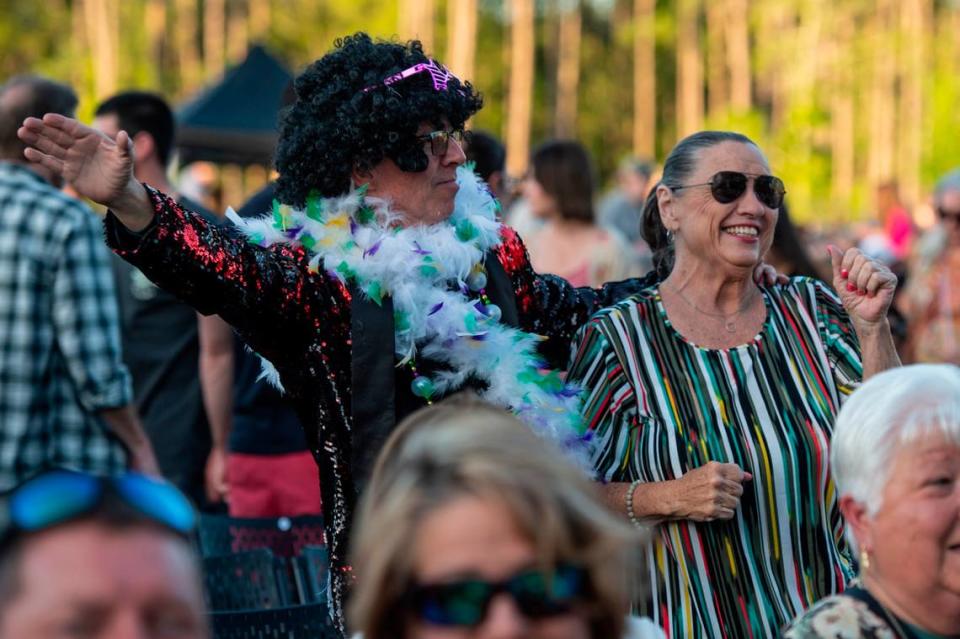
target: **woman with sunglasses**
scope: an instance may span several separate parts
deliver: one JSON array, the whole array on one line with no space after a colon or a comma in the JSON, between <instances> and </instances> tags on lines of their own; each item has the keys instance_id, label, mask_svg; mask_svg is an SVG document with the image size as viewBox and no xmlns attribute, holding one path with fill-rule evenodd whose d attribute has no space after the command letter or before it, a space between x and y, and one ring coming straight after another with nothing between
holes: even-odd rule
<instances>
[{"instance_id":1,"label":"woman with sunglasses","mask_svg":"<svg viewBox=\"0 0 960 639\"><path fill-rule=\"evenodd\" d=\"M921 239L904 294L898 301L898 308L904 311L909 323L909 350L913 361L923 363L949 363L960 366L960 168L941 178L934 189L934 203L939 222L936 227Z\"/></svg>"},{"instance_id":2,"label":"woman with sunglasses","mask_svg":"<svg viewBox=\"0 0 960 639\"><path fill-rule=\"evenodd\" d=\"M353 629L369 639L620 639L627 631L632 639L652 639L663 635L648 620L627 622L629 566L641 535L602 506L591 483L552 446L546 446L508 412L461 395L417 412L402 423L385 445L360 508L352 546L356 581L350 612Z\"/></svg>"},{"instance_id":3,"label":"woman with sunglasses","mask_svg":"<svg viewBox=\"0 0 960 639\"><path fill-rule=\"evenodd\" d=\"M595 316L584 329L568 378L586 389L584 411L595 445L594 462L610 503L637 524L654 524L657 535L648 562L654 587L651 613L672 637L771 637L794 616L820 598L842 590L851 568L842 533L843 526L827 462L831 430L842 401L865 377L899 364L885 317L897 279L889 270L853 249L845 254L831 248L834 292L821 281L802 277L768 288L753 283L748 275L770 247L785 189L754 142L737 133L705 131L681 140L666 159L663 177L646 202L642 225L664 280Z\"/></svg>"}]
</instances>

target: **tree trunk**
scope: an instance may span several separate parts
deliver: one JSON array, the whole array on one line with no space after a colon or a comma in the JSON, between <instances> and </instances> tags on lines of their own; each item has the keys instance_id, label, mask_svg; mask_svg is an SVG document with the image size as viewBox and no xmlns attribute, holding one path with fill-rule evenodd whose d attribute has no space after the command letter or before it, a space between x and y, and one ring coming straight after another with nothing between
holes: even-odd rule
<instances>
[{"instance_id":1,"label":"tree trunk","mask_svg":"<svg viewBox=\"0 0 960 639\"><path fill-rule=\"evenodd\" d=\"M927 70L926 37L927 27L925 23L929 9L929 0L901 0L900 7L901 64L899 106L899 125L897 129L899 136L897 157L899 182L904 200L911 205L917 203L921 197L920 170L922 159L922 133L925 129L924 122L924 102L923 81Z\"/></svg>"},{"instance_id":2,"label":"tree trunk","mask_svg":"<svg viewBox=\"0 0 960 639\"><path fill-rule=\"evenodd\" d=\"M854 24L853 17L848 9L838 11L833 20L835 31L833 37L834 45L833 50L830 95L831 131L830 137L831 151L831 198L845 205L849 204L852 195L855 177L855 103L854 98L856 87L852 66L854 59L852 52L854 33Z\"/></svg>"},{"instance_id":3,"label":"tree trunk","mask_svg":"<svg viewBox=\"0 0 960 639\"><path fill-rule=\"evenodd\" d=\"M511 0L511 56L507 122L507 172L513 176L521 176L526 169L530 144L530 133L534 75L534 0Z\"/></svg>"},{"instance_id":4,"label":"tree trunk","mask_svg":"<svg viewBox=\"0 0 960 639\"><path fill-rule=\"evenodd\" d=\"M477 0L448 0L447 10L448 30L448 40L446 61L451 71L463 80L475 80L475 64L477 29Z\"/></svg>"},{"instance_id":5,"label":"tree trunk","mask_svg":"<svg viewBox=\"0 0 960 639\"><path fill-rule=\"evenodd\" d=\"M182 92L189 92L199 87L202 82L202 68L197 43L197 11L196 0L175 0L175 11L176 19L173 30L175 45L179 59L180 77L180 87Z\"/></svg>"},{"instance_id":6,"label":"tree trunk","mask_svg":"<svg viewBox=\"0 0 960 639\"><path fill-rule=\"evenodd\" d=\"M730 104L730 89L727 62L726 40L728 3L720 0L707 1L706 10L707 35L706 40L707 45L706 58L709 71L706 75L707 89L707 106L709 117L716 122L728 112Z\"/></svg>"},{"instance_id":7,"label":"tree trunk","mask_svg":"<svg viewBox=\"0 0 960 639\"><path fill-rule=\"evenodd\" d=\"M633 150L636 155L651 158L655 156L656 114L656 76L655 53L655 0L634 0L634 27L633 50L634 54L633 89L634 120L633 125Z\"/></svg>"},{"instance_id":8,"label":"tree trunk","mask_svg":"<svg viewBox=\"0 0 960 639\"><path fill-rule=\"evenodd\" d=\"M580 0L574 0L571 6L561 11L559 22L559 54L557 68L557 92L555 122L555 136L561 138L573 138L576 134L576 121L578 101L578 92L580 73L580 58L582 18Z\"/></svg>"},{"instance_id":9,"label":"tree trunk","mask_svg":"<svg viewBox=\"0 0 960 639\"><path fill-rule=\"evenodd\" d=\"M747 113L752 107L752 85L749 28L749 9L747 0L727 0L726 33L725 45L730 82L730 107L736 113Z\"/></svg>"},{"instance_id":10,"label":"tree trunk","mask_svg":"<svg viewBox=\"0 0 960 639\"><path fill-rule=\"evenodd\" d=\"M894 90L897 56L894 39L890 35L891 20L893 7L891 3L898 0L878 0L875 12L869 21L868 42L870 49L874 51L868 115L870 124L869 149L867 176L870 185L875 186L892 178L894 170L895 112Z\"/></svg>"},{"instance_id":11,"label":"tree trunk","mask_svg":"<svg viewBox=\"0 0 960 639\"><path fill-rule=\"evenodd\" d=\"M399 7L399 30L401 39L417 39L421 41L425 50L429 55L433 55L434 25L434 0L401 0Z\"/></svg>"},{"instance_id":12,"label":"tree trunk","mask_svg":"<svg viewBox=\"0 0 960 639\"><path fill-rule=\"evenodd\" d=\"M102 99L107 97L116 91L118 73L117 62L117 34L113 32L115 28L116 22L114 14L116 9L115 0L84 0L83 5L87 36L86 41L91 46L94 68L95 98Z\"/></svg>"},{"instance_id":13,"label":"tree trunk","mask_svg":"<svg viewBox=\"0 0 960 639\"><path fill-rule=\"evenodd\" d=\"M261 42L269 32L271 19L271 7L270 0L249 0L248 7L248 19L249 23L248 32L250 41Z\"/></svg>"},{"instance_id":14,"label":"tree trunk","mask_svg":"<svg viewBox=\"0 0 960 639\"><path fill-rule=\"evenodd\" d=\"M232 9L228 7L226 37L226 54L225 65L237 64L244 58L249 46L250 38L250 21L247 15L247 7L234 5Z\"/></svg>"},{"instance_id":15,"label":"tree trunk","mask_svg":"<svg viewBox=\"0 0 960 639\"><path fill-rule=\"evenodd\" d=\"M225 38L226 24L226 7L225 0L204 0L203 9L203 51L205 75L207 79L216 78L223 74L224 66Z\"/></svg>"},{"instance_id":16,"label":"tree trunk","mask_svg":"<svg viewBox=\"0 0 960 639\"><path fill-rule=\"evenodd\" d=\"M703 79L702 58L699 39L699 14L700 4L699 0L677 0L677 139L681 138L703 128Z\"/></svg>"},{"instance_id":17,"label":"tree trunk","mask_svg":"<svg viewBox=\"0 0 960 639\"><path fill-rule=\"evenodd\" d=\"M167 17L167 0L148 0L145 9L144 21L147 44L147 51L154 68L162 64L162 58L163 46L166 35Z\"/></svg>"}]
</instances>

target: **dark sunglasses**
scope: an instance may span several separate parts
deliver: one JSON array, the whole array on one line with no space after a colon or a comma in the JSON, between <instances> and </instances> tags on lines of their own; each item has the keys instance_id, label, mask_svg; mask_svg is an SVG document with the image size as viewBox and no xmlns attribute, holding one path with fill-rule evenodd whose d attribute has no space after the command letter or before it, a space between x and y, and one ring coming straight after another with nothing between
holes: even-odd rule
<instances>
[{"instance_id":1,"label":"dark sunglasses","mask_svg":"<svg viewBox=\"0 0 960 639\"><path fill-rule=\"evenodd\" d=\"M960 222L960 211L951 211L941 208L937 208L937 213L940 219L946 221L951 221L955 223Z\"/></svg>"},{"instance_id":2,"label":"dark sunglasses","mask_svg":"<svg viewBox=\"0 0 960 639\"><path fill-rule=\"evenodd\" d=\"M465 135L464 131L460 130L449 131L443 130L437 130L416 137L417 142L425 144L429 142L432 155L438 157L442 157L447 153L450 139L455 140L458 144L462 145Z\"/></svg>"},{"instance_id":3,"label":"dark sunglasses","mask_svg":"<svg viewBox=\"0 0 960 639\"><path fill-rule=\"evenodd\" d=\"M34 477L6 494L3 499L1 538L6 539L17 531L36 532L78 518L95 510L106 495L111 494L127 505L154 521L183 535L189 535L196 526L196 514L189 500L174 486L137 473L129 473L114 477L102 477L66 470L53 470Z\"/></svg>"},{"instance_id":4,"label":"dark sunglasses","mask_svg":"<svg viewBox=\"0 0 960 639\"><path fill-rule=\"evenodd\" d=\"M709 186L714 199L721 204L726 204L736 201L745 193L749 182L753 180L754 193L759 201L769 208L778 210L782 204L786 192L783 181L775 176L767 175L753 175L732 171L721 171L712 176L708 183L671 186L667 187L675 191L694 187Z\"/></svg>"},{"instance_id":5,"label":"dark sunglasses","mask_svg":"<svg viewBox=\"0 0 960 639\"><path fill-rule=\"evenodd\" d=\"M503 581L494 583L480 580L465 580L451 583L414 586L406 600L413 612L426 622L440 626L476 626L484 621L492 600L497 594L505 593L511 596L520 612L529 619L540 619L569 613L577 602L582 598L587 580L584 569L568 565L563 565L548 573L535 569L523 571Z\"/></svg>"}]
</instances>

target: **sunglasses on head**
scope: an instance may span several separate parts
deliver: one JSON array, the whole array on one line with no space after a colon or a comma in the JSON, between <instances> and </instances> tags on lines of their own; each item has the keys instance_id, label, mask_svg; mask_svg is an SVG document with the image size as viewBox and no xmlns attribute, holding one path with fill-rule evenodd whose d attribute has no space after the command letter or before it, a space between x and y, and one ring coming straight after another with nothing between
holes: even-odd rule
<instances>
[{"instance_id":1,"label":"sunglasses on head","mask_svg":"<svg viewBox=\"0 0 960 639\"><path fill-rule=\"evenodd\" d=\"M476 626L484 621L493 598L501 593L510 595L521 614L532 620L541 619L570 613L583 596L587 581L584 569L568 565L562 565L550 572L533 569L522 571L501 582L490 582L479 580L468 580L446 583L414 586L407 598L407 602L414 613L425 622L439 626Z\"/></svg>"},{"instance_id":2,"label":"sunglasses on head","mask_svg":"<svg viewBox=\"0 0 960 639\"><path fill-rule=\"evenodd\" d=\"M721 204L726 204L736 201L744 194L751 179L753 180L753 188L757 199L767 207L773 209L779 209L782 204L785 193L784 183L779 178L769 175L754 175L731 171L722 171L714 174L708 183L668 186L673 191L697 187L709 186L714 199Z\"/></svg>"},{"instance_id":3,"label":"sunglasses on head","mask_svg":"<svg viewBox=\"0 0 960 639\"><path fill-rule=\"evenodd\" d=\"M429 143L432 155L438 157L442 157L447 153L450 139L455 140L458 144L462 145L465 136L462 130L447 131L445 130L436 130L416 137L417 142L425 144Z\"/></svg>"},{"instance_id":4,"label":"sunglasses on head","mask_svg":"<svg viewBox=\"0 0 960 639\"><path fill-rule=\"evenodd\" d=\"M960 210L955 211L951 211L943 208L937 208L937 213L940 219L944 221L951 221L955 223L960 222Z\"/></svg>"},{"instance_id":5,"label":"sunglasses on head","mask_svg":"<svg viewBox=\"0 0 960 639\"><path fill-rule=\"evenodd\" d=\"M174 486L137 473L129 473L114 477L102 477L66 470L53 470L32 478L5 495L2 504L2 532L0 538L6 538L17 531L36 532L78 518L95 511L106 495L110 494L148 518L182 535L189 535L196 526L196 514L189 500Z\"/></svg>"}]
</instances>

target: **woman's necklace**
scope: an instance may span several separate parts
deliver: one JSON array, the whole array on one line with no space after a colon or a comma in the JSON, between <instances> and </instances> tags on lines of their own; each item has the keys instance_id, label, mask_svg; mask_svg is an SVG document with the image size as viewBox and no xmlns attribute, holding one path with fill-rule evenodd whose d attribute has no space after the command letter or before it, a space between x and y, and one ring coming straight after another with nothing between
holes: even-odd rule
<instances>
[{"instance_id":1,"label":"woman's necklace","mask_svg":"<svg viewBox=\"0 0 960 639\"><path fill-rule=\"evenodd\" d=\"M720 320L724 323L725 330L729 333L736 333L737 326L734 320L738 317L750 307L756 296L751 296L746 299L738 310L731 314L725 314L715 313L701 309L692 301L685 296L681 291L671 284L668 289L677 295L680 299L697 312Z\"/></svg>"}]
</instances>

